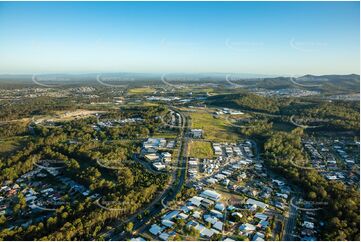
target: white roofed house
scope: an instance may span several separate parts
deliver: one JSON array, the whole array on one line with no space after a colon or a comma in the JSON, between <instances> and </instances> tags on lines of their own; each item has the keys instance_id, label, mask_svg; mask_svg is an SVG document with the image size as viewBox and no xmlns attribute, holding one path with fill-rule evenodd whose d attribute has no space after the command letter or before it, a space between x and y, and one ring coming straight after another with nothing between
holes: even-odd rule
<instances>
[{"instance_id":1,"label":"white roofed house","mask_svg":"<svg viewBox=\"0 0 361 242\"><path fill-rule=\"evenodd\" d=\"M213 231L207 228L203 225L199 225L196 227L194 228L199 231L201 236L203 237L210 238L214 233Z\"/></svg>"},{"instance_id":2,"label":"white roofed house","mask_svg":"<svg viewBox=\"0 0 361 242\"><path fill-rule=\"evenodd\" d=\"M255 217L261 220L267 220L268 218L268 216L262 213L256 213L254 217Z\"/></svg>"},{"instance_id":3,"label":"white roofed house","mask_svg":"<svg viewBox=\"0 0 361 242\"><path fill-rule=\"evenodd\" d=\"M252 204L254 205L250 205L249 210L252 211L256 211L258 207L256 204Z\"/></svg>"},{"instance_id":4,"label":"white roofed house","mask_svg":"<svg viewBox=\"0 0 361 242\"><path fill-rule=\"evenodd\" d=\"M217 174L213 177L217 179L217 180L221 180L226 178L227 177L223 174Z\"/></svg>"},{"instance_id":5,"label":"white roofed house","mask_svg":"<svg viewBox=\"0 0 361 242\"><path fill-rule=\"evenodd\" d=\"M191 129L191 133L194 139L195 138L202 138L203 132L203 130L201 129Z\"/></svg>"},{"instance_id":6,"label":"white roofed house","mask_svg":"<svg viewBox=\"0 0 361 242\"><path fill-rule=\"evenodd\" d=\"M225 205L222 203L218 203L220 202L216 203L215 207L214 208L219 211L223 212L225 209Z\"/></svg>"},{"instance_id":7,"label":"white roofed house","mask_svg":"<svg viewBox=\"0 0 361 242\"><path fill-rule=\"evenodd\" d=\"M232 115L240 115L245 114L243 112L236 110L231 110L230 113Z\"/></svg>"},{"instance_id":8,"label":"white roofed house","mask_svg":"<svg viewBox=\"0 0 361 242\"><path fill-rule=\"evenodd\" d=\"M158 141L158 140L153 138L149 138L143 143L143 147L146 148L153 148L157 146L159 142Z\"/></svg>"},{"instance_id":9,"label":"white roofed house","mask_svg":"<svg viewBox=\"0 0 361 242\"><path fill-rule=\"evenodd\" d=\"M205 181L209 184L214 184L218 182L218 180L214 178L209 178Z\"/></svg>"},{"instance_id":10,"label":"white roofed house","mask_svg":"<svg viewBox=\"0 0 361 242\"><path fill-rule=\"evenodd\" d=\"M237 217L241 218L244 216L240 213L238 212L234 212L231 214L233 217Z\"/></svg>"},{"instance_id":11,"label":"white roofed house","mask_svg":"<svg viewBox=\"0 0 361 242\"><path fill-rule=\"evenodd\" d=\"M197 158L190 158L188 161L189 166L193 167L197 167L198 165L198 163L199 159Z\"/></svg>"},{"instance_id":12,"label":"white roofed house","mask_svg":"<svg viewBox=\"0 0 361 242\"><path fill-rule=\"evenodd\" d=\"M240 232L243 234L247 234L256 230L256 227L254 225L247 223L243 224L239 227Z\"/></svg>"},{"instance_id":13,"label":"white roofed house","mask_svg":"<svg viewBox=\"0 0 361 242\"><path fill-rule=\"evenodd\" d=\"M168 241L170 236L168 233L163 232L163 234L162 232L159 236L160 239L164 241Z\"/></svg>"},{"instance_id":14,"label":"white roofed house","mask_svg":"<svg viewBox=\"0 0 361 242\"><path fill-rule=\"evenodd\" d=\"M229 176L233 173L231 171L227 170L223 170L222 173L223 174L226 176Z\"/></svg>"},{"instance_id":15,"label":"white roofed house","mask_svg":"<svg viewBox=\"0 0 361 242\"><path fill-rule=\"evenodd\" d=\"M160 170L162 170L166 168L166 166L160 162L155 162L151 165L155 166L153 167L159 171Z\"/></svg>"},{"instance_id":16,"label":"white roofed house","mask_svg":"<svg viewBox=\"0 0 361 242\"><path fill-rule=\"evenodd\" d=\"M226 152L228 156L231 156L233 153L233 149L230 147L226 147Z\"/></svg>"},{"instance_id":17,"label":"white roofed house","mask_svg":"<svg viewBox=\"0 0 361 242\"><path fill-rule=\"evenodd\" d=\"M198 219L201 218L201 213L198 211L194 211L192 215L191 216Z\"/></svg>"},{"instance_id":18,"label":"white roofed house","mask_svg":"<svg viewBox=\"0 0 361 242\"><path fill-rule=\"evenodd\" d=\"M166 144L166 140L163 138L149 138L143 143L143 147L146 148L161 148L165 147Z\"/></svg>"},{"instance_id":19,"label":"white roofed house","mask_svg":"<svg viewBox=\"0 0 361 242\"><path fill-rule=\"evenodd\" d=\"M218 193L212 190L205 190L199 195L202 197L213 200L214 201L219 201L221 197L222 196Z\"/></svg>"},{"instance_id":20,"label":"white roofed house","mask_svg":"<svg viewBox=\"0 0 361 242\"><path fill-rule=\"evenodd\" d=\"M223 218L223 213L220 212L216 210L210 210L210 213L214 216L220 219Z\"/></svg>"},{"instance_id":21,"label":"white roofed house","mask_svg":"<svg viewBox=\"0 0 361 242\"><path fill-rule=\"evenodd\" d=\"M212 230L205 227L204 225L200 224L194 228L196 228L196 229L200 231L200 235L203 237L207 238L211 238L215 232Z\"/></svg>"},{"instance_id":22,"label":"white roofed house","mask_svg":"<svg viewBox=\"0 0 361 242\"><path fill-rule=\"evenodd\" d=\"M166 219L164 219L161 221L162 225L163 225L169 228L170 228L174 226L174 222L171 221Z\"/></svg>"},{"instance_id":23,"label":"white roofed house","mask_svg":"<svg viewBox=\"0 0 361 242\"><path fill-rule=\"evenodd\" d=\"M181 211L176 210L172 210L174 211L171 211L166 214L162 216L162 219L167 220L171 220L177 216L180 212Z\"/></svg>"},{"instance_id":24,"label":"white roofed house","mask_svg":"<svg viewBox=\"0 0 361 242\"><path fill-rule=\"evenodd\" d=\"M215 225L214 223L212 227L218 230L218 231L222 231L223 229L223 222L219 221L215 223Z\"/></svg>"},{"instance_id":25,"label":"white roofed house","mask_svg":"<svg viewBox=\"0 0 361 242\"><path fill-rule=\"evenodd\" d=\"M159 143L158 148L164 148L165 147L167 142L166 139L162 138L159 138Z\"/></svg>"},{"instance_id":26,"label":"white roofed house","mask_svg":"<svg viewBox=\"0 0 361 242\"><path fill-rule=\"evenodd\" d=\"M222 155L222 150L220 146L214 145L213 146L213 147L215 155Z\"/></svg>"},{"instance_id":27,"label":"white roofed house","mask_svg":"<svg viewBox=\"0 0 361 242\"><path fill-rule=\"evenodd\" d=\"M212 216L208 214L206 215L204 215L204 220L208 223L212 224L212 225L219 221L217 217Z\"/></svg>"},{"instance_id":28,"label":"white roofed house","mask_svg":"<svg viewBox=\"0 0 361 242\"><path fill-rule=\"evenodd\" d=\"M168 152L163 152L161 155L161 159L162 157L163 162L168 163L172 162L171 161L172 155Z\"/></svg>"},{"instance_id":29,"label":"white roofed house","mask_svg":"<svg viewBox=\"0 0 361 242\"><path fill-rule=\"evenodd\" d=\"M192 169L188 169L189 178L190 180L195 179L196 176L198 172L197 169L193 168Z\"/></svg>"},{"instance_id":30,"label":"white roofed house","mask_svg":"<svg viewBox=\"0 0 361 242\"><path fill-rule=\"evenodd\" d=\"M179 219L183 219L184 220L188 218L190 216L184 213L181 213L177 215L178 220Z\"/></svg>"},{"instance_id":31,"label":"white roofed house","mask_svg":"<svg viewBox=\"0 0 361 242\"><path fill-rule=\"evenodd\" d=\"M175 141L171 140L173 141L169 141L166 146L167 149L173 149L175 146Z\"/></svg>"},{"instance_id":32,"label":"white roofed house","mask_svg":"<svg viewBox=\"0 0 361 242\"><path fill-rule=\"evenodd\" d=\"M136 237L138 238L133 238L129 241L144 241L146 240L141 237Z\"/></svg>"},{"instance_id":33,"label":"white roofed house","mask_svg":"<svg viewBox=\"0 0 361 242\"><path fill-rule=\"evenodd\" d=\"M257 205L255 206L260 207L264 209L265 209L269 206L268 205L262 202L249 198L246 202L246 204L254 206L252 205Z\"/></svg>"},{"instance_id":34,"label":"white roofed house","mask_svg":"<svg viewBox=\"0 0 361 242\"><path fill-rule=\"evenodd\" d=\"M158 154L154 153L149 153L151 154L147 154L144 156L146 160L150 162L154 162L159 161L160 158Z\"/></svg>"},{"instance_id":35,"label":"white roofed house","mask_svg":"<svg viewBox=\"0 0 361 242\"><path fill-rule=\"evenodd\" d=\"M200 206L203 199L202 197L195 196L193 197L192 198L188 200L191 204L196 206L198 207Z\"/></svg>"},{"instance_id":36,"label":"white roofed house","mask_svg":"<svg viewBox=\"0 0 361 242\"><path fill-rule=\"evenodd\" d=\"M142 148L140 154L141 157L143 157L148 154L156 153L157 151L157 149L151 148Z\"/></svg>"}]
</instances>

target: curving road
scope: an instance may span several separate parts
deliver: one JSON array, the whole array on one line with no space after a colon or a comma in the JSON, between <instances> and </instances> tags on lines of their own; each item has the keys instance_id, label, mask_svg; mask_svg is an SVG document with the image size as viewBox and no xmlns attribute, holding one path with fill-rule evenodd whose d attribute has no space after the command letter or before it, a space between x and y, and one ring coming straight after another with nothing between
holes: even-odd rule
<instances>
[{"instance_id":1,"label":"curving road","mask_svg":"<svg viewBox=\"0 0 361 242\"><path fill-rule=\"evenodd\" d=\"M164 207L163 208L162 203L166 204L170 201L174 200L177 194L181 189L183 185L186 178L187 153L188 139L186 133L188 126L188 120L186 116L178 110L174 108L173 109L180 113L182 120L182 125L179 138L181 142L180 147L178 151L178 166L181 167L179 175L176 169L172 176L172 181L170 186L165 190L158 195L149 205L135 213L115 227L109 231L101 235L106 239L111 240L123 240L127 239L126 233L116 231L124 225L130 222L134 223L133 230L133 234L136 234L146 226L148 225L149 221L160 213ZM140 214L144 215L142 219L139 219L136 217ZM146 210L150 212L146 215L143 214Z\"/></svg>"}]
</instances>

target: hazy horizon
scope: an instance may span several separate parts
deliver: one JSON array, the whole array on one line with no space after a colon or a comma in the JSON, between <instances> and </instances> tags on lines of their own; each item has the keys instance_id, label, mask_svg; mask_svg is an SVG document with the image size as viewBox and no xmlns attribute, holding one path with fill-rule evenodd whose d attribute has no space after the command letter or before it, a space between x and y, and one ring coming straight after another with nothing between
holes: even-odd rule
<instances>
[{"instance_id":1,"label":"hazy horizon","mask_svg":"<svg viewBox=\"0 0 361 242\"><path fill-rule=\"evenodd\" d=\"M102 75L142 75L147 76L145 75L154 76L171 75L175 75L202 76L207 76L212 77L217 76L236 75L242 78L261 78L290 77L300 77L308 75L317 76L334 76L361 75L358 73L344 73L336 74L332 73L314 74L307 73L296 75L288 74L290 75L275 74L271 75L271 74L244 73L218 72L166 72L168 73L162 72L119 72L113 71L115 72L66 72L60 73L62 72L36 73L0 73L0 77L9 76L58 76L67 75L72 76L93 75L91 76Z\"/></svg>"}]
</instances>

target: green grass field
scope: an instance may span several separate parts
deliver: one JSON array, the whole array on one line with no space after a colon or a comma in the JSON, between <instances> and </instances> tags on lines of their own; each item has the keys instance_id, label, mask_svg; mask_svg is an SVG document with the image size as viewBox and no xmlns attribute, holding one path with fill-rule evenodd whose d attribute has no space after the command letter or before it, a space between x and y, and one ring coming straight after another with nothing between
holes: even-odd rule
<instances>
[{"instance_id":1,"label":"green grass field","mask_svg":"<svg viewBox=\"0 0 361 242\"><path fill-rule=\"evenodd\" d=\"M214 118L213 115L206 112L195 112L190 114L192 121L192 128L203 129L204 133L204 138L213 141L219 141L232 142L236 141L240 139L239 135L234 131L235 127L232 127L226 120L218 118Z\"/></svg>"},{"instance_id":2,"label":"green grass field","mask_svg":"<svg viewBox=\"0 0 361 242\"><path fill-rule=\"evenodd\" d=\"M141 87L137 88L133 88L128 90L128 93L131 94L149 94L154 92L155 90L154 88L146 87Z\"/></svg>"},{"instance_id":3,"label":"green grass field","mask_svg":"<svg viewBox=\"0 0 361 242\"><path fill-rule=\"evenodd\" d=\"M188 149L188 153L189 157L202 158L212 158L214 155L213 149L210 142L204 141L193 141L189 143Z\"/></svg>"}]
</instances>

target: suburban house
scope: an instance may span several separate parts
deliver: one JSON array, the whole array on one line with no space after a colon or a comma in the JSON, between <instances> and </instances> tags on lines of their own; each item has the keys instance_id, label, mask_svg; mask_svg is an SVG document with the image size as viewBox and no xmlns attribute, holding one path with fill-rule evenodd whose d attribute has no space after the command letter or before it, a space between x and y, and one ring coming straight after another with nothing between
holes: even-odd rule
<instances>
[{"instance_id":1,"label":"suburban house","mask_svg":"<svg viewBox=\"0 0 361 242\"><path fill-rule=\"evenodd\" d=\"M219 201L221 197L222 196L218 193L214 191L210 190L204 190L200 195L201 197L210 199L214 201Z\"/></svg>"},{"instance_id":2,"label":"suburban house","mask_svg":"<svg viewBox=\"0 0 361 242\"><path fill-rule=\"evenodd\" d=\"M203 132L203 130L201 129L191 129L191 134L193 138L202 138Z\"/></svg>"}]
</instances>

